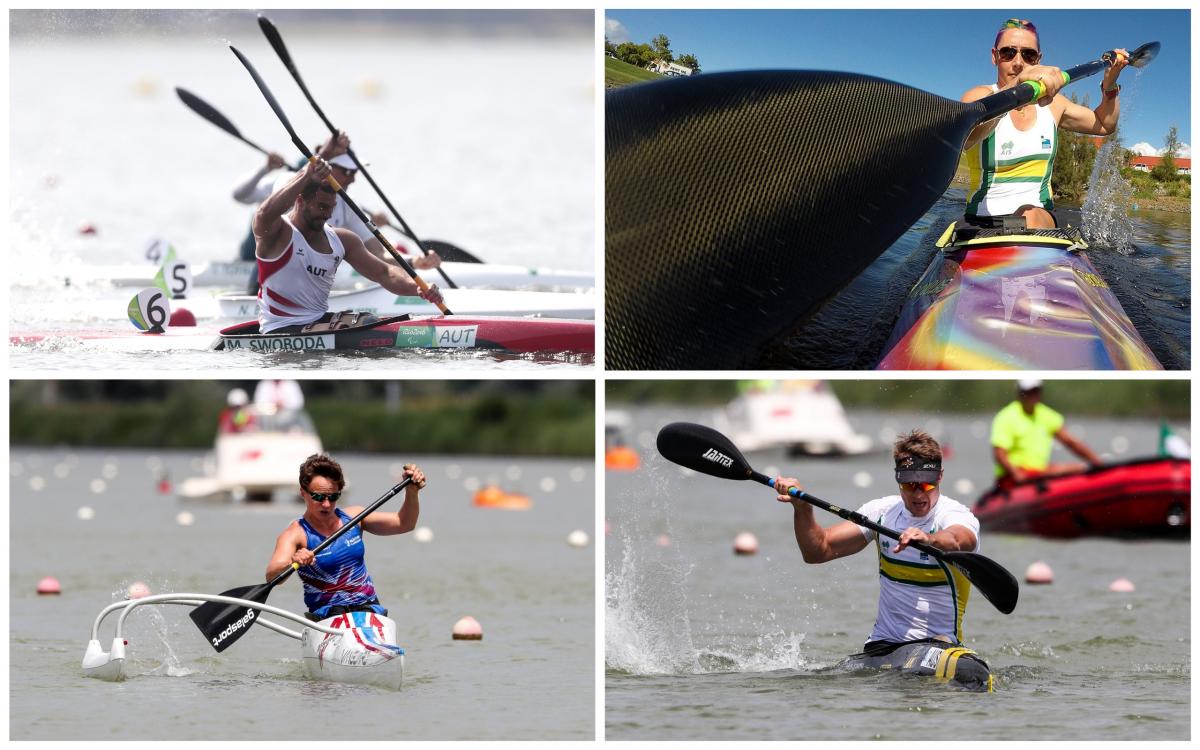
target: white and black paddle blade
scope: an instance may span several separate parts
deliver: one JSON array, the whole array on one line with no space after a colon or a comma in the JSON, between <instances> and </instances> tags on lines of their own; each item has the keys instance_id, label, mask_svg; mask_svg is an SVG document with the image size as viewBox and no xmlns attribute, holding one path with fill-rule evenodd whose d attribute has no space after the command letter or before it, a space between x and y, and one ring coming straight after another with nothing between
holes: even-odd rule
<instances>
[{"instance_id":1,"label":"white and black paddle blade","mask_svg":"<svg viewBox=\"0 0 1200 750\"><path fill-rule=\"evenodd\" d=\"M1019 593L1019 585L1014 576L1006 569L991 559L977 553L961 552L945 552L941 555L945 563L952 565L960 571L985 598L1003 614L1011 614L1016 606Z\"/></svg>"},{"instance_id":2,"label":"white and black paddle blade","mask_svg":"<svg viewBox=\"0 0 1200 750\"><path fill-rule=\"evenodd\" d=\"M678 422L666 425L660 431L657 438L657 448L662 456L673 462L698 472L725 479L744 480L751 478L753 470L737 448L722 434L711 428L692 423Z\"/></svg>"},{"instance_id":3,"label":"white and black paddle blade","mask_svg":"<svg viewBox=\"0 0 1200 750\"><path fill-rule=\"evenodd\" d=\"M192 611L189 616L202 632L209 643L218 652L224 651L246 633L258 618L260 611L243 605L237 605L218 602L207 602ZM245 599L261 603L265 603L274 585L265 583L260 585L240 587L223 592L223 596Z\"/></svg>"}]
</instances>

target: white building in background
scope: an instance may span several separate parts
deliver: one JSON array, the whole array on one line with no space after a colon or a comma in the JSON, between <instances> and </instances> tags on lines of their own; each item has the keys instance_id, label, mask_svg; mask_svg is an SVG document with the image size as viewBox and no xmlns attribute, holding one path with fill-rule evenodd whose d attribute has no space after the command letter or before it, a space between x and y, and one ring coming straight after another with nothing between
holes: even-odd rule
<instances>
[{"instance_id":1,"label":"white building in background","mask_svg":"<svg viewBox=\"0 0 1200 750\"><path fill-rule=\"evenodd\" d=\"M695 72L692 68L672 62L668 62L661 60L656 60L646 68L650 70L668 76L691 76Z\"/></svg>"}]
</instances>

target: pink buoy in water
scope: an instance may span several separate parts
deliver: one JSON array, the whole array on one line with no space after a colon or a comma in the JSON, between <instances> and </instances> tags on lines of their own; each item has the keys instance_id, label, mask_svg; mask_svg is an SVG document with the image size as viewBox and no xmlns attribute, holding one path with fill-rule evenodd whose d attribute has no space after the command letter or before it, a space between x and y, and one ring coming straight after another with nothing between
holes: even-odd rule
<instances>
[{"instance_id":1,"label":"pink buoy in water","mask_svg":"<svg viewBox=\"0 0 1200 750\"><path fill-rule=\"evenodd\" d=\"M47 576L40 580L37 586L37 593L40 595L56 595L61 594L61 587L59 581L55 578L51 576Z\"/></svg>"},{"instance_id":2,"label":"pink buoy in water","mask_svg":"<svg viewBox=\"0 0 1200 750\"><path fill-rule=\"evenodd\" d=\"M130 585L127 590L127 598L132 599L139 599L151 595L152 592L149 586L143 582L138 581Z\"/></svg>"},{"instance_id":3,"label":"pink buoy in water","mask_svg":"<svg viewBox=\"0 0 1200 750\"><path fill-rule=\"evenodd\" d=\"M185 308L179 308L172 311L169 320L170 326L195 327L197 324L194 314L189 310Z\"/></svg>"},{"instance_id":4,"label":"pink buoy in water","mask_svg":"<svg viewBox=\"0 0 1200 750\"><path fill-rule=\"evenodd\" d=\"M671 541L670 537L666 534L660 534L656 540L656 544L661 547L668 547L671 545Z\"/></svg>"},{"instance_id":5,"label":"pink buoy in water","mask_svg":"<svg viewBox=\"0 0 1200 750\"><path fill-rule=\"evenodd\" d=\"M1025 575L1026 582L1032 584L1049 584L1053 582L1053 571L1047 564L1041 561L1038 561L1031 564L1027 569Z\"/></svg>"},{"instance_id":6,"label":"pink buoy in water","mask_svg":"<svg viewBox=\"0 0 1200 750\"><path fill-rule=\"evenodd\" d=\"M479 622L470 616L465 616L456 622L453 628L452 637L455 640L482 640L482 628Z\"/></svg>"},{"instance_id":7,"label":"pink buoy in water","mask_svg":"<svg viewBox=\"0 0 1200 750\"><path fill-rule=\"evenodd\" d=\"M741 532L736 537L734 541L734 551L736 555L753 555L758 553L758 541L755 535L749 532Z\"/></svg>"},{"instance_id":8,"label":"pink buoy in water","mask_svg":"<svg viewBox=\"0 0 1200 750\"><path fill-rule=\"evenodd\" d=\"M1119 593L1130 593L1135 591L1135 586L1129 579L1122 577L1112 582L1109 586L1109 591Z\"/></svg>"}]
</instances>

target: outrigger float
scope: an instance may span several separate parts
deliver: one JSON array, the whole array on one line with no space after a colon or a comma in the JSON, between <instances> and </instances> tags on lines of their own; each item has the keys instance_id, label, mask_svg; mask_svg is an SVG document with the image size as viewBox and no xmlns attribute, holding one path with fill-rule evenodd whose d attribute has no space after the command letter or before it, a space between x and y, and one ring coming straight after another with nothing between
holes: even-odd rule
<instances>
[{"instance_id":1,"label":"outrigger float","mask_svg":"<svg viewBox=\"0 0 1200 750\"><path fill-rule=\"evenodd\" d=\"M304 674L311 679L398 689L402 688L405 650L397 644L395 622L388 617L370 612L353 612L313 622L300 615L266 604L236 597L193 593L174 593L116 602L104 608L96 618L82 664L83 676L110 681L122 681L128 678L127 666L132 650L125 634L127 619L135 608L147 605L169 604L196 607L212 602L246 608L246 614L229 627L243 629L255 623L274 632L299 641ZM118 612L116 631L109 651L104 651L100 639L100 629L106 617ZM261 617L260 611L282 618L300 627L298 631Z\"/></svg>"}]
</instances>

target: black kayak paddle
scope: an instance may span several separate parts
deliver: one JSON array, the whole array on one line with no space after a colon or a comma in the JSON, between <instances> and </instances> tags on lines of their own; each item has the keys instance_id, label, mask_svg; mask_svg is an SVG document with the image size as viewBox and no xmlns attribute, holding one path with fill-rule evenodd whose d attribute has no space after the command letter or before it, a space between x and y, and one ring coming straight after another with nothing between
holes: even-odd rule
<instances>
[{"instance_id":1,"label":"black kayak paddle","mask_svg":"<svg viewBox=\"0 0 1200 750\"><path fill-rule=\"evenodd\" d=\"M736 446L723 435L715 430L698 424L679 422L666 425L658 434L657 445L660 454L672 462L701 473L730 480L752 480L771 487L775 486L774 479L753 470ZM1014 612L1019 592L1018 583L1009 571L989 558L973 552L947 552L922 542L909 542L910 546L956 568L1003 614ZM900 533L876 523L858 513L831 504L803 491L791 487L790 495L884 536L898 540Z\"/></svg>"},{"instance_id":2,"label":"black kayak paddle","mask_svg":"<svg viewBox=\"0 0 1200 750\"><path fill-rule=\"evenodd\" d=\"M297 84L317 115L325 124L332 135L336 137L339 131L320 108L304 82L278 30L264 14L258 14L258 23L268 41ZM357 166L359 172L363 175L392 214L399 222L403 232L415 242L424 254L428 255L430 247L419 239L371 176L352 148L347 148L347 154ZM440 267L438 272L452 289L458 287ZM471 255L469 261L463 261L463 255L455 259L461 262L482 262Z\"/></svg>"},{"instance_id":3,"label":"black kayak paddle","mask_svg":"<svg viewBox=\"0 0 1200 750\"><path fill-rule=\"evenodd\" d=\"M763 350L858 275L934 204L952 181L966 137L975 126L1044 95L1041 85L1030 81L969 104L871 76L824 71L745 71L700 75L626 87L605 95L606 365L612 369L754 369ZM1069 82L1108 68L1116 54L1110 51L1099 59L1065 71ZM1159 43L1150 43L1132 52L1130 65L1144 67L1157 55Z\"/></svg>"},{"instance_id":4,"label":"black kayak paddle","mask_svg":"<svg viewBox=\"0 0 1200 750\"><path fill-rule=\"evenodd\" d=\"M208 602L191 611L190 616L217 652L224 651L248 631L257 619L260 611L243 605L228 604L220 602ZM323 541L311 551L315 555L330 545L412 482L412 477L406 477ZM274 587L285 581L299 566L293 563L267 583L239 587L222 592L222 596L244 599L264 604Z\"/></svg>"}]
</instances>

